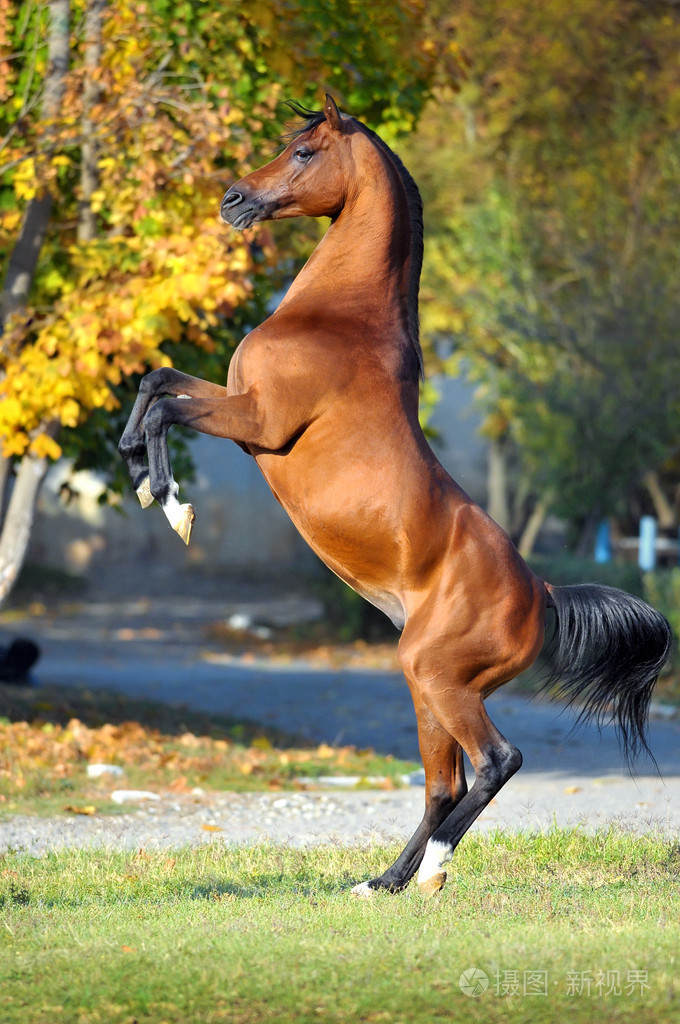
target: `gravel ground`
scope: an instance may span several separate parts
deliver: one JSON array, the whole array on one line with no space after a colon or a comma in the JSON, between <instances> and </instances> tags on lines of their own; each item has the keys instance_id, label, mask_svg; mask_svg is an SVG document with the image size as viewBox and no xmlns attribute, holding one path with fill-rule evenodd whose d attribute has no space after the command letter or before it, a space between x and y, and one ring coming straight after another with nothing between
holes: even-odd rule
<instances>
[{"instance_id":1,"label":"gravel ground","mask_svg":"<svg viewBox=\"0 0 680 1024\"><path fill-rule=\"evenodd\" d=\"M419 821L422 812L424 791L419 785L393 791L356 789L331 792L231 793L202 793L197 791L188 796L162 795L156 800L145 800L114 816L78 816L51 818L17 816L0 824L0 853L12 848L36 855L68 847L103 847L129 849L173 848L218 840L226 844L249 843L264 840L303 846L325 843L364 844L407 839ZM474 830L488 831L497 828L549 829L552 825L581 825L592 829L614 823L638 833L656 830L675 838L680 837L680 789L656 778L644 777L634 783L626 777L578 777L565 786L563 777L540 781L512 779L473 826Z\"/></svg>"}]
</instances>

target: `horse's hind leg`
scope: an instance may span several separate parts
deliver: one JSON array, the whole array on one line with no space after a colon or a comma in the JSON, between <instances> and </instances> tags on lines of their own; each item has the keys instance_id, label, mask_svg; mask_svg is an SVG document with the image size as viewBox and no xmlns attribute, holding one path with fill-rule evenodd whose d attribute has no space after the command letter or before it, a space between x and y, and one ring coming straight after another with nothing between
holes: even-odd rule
<instances>
[{"instance_id":1,"label":"horse's hind leg","mask_svg":"<svg viewBox=\"0 0 680 1024\"><path fill-rule=\"evenodd\" d=\"M443 720L447 728L464 748L474 767L476 778L471 789L456 806L429 839L418 873L418 884L422 892L431 894L439 890L446 881L446 866L451 859L455 848L472 824L503 786L522 765L521 752L505 739L488 717L480 694L458 691L454 687L428 694L428 699L437 704L436 712Z\"/></svg>"},{"instance_id":2,"label":"horse's hind leg","mask_svg":"<svg viewBox=\"0 0 680 1024\"><path fill-rule=\"evenodd\" d=\"M425 809L422 821L395 863L380 876L370 881L361 883L352 890L355 895L367 896L374 890L384 888L394 892L401 890L406 886L419 867L429 839L442 824L467 792L462 749L456 740L437 720L428 707L421 703L414 692L420 749L425 771Z\"/></svg>"},{"instance_id":3,"label":"horse's hind leg","mask_svg":"<svg viewBox=\"0 0 680 1024\"><path fill-rule=\"evenodd\" d=\"M467 566L464 560L456 566L460 576L468 567L471 580L485 579L486 587L471 587L457 596L456 615L448 616L446 603L434 592L430 601L408 620L400 641L400 660L412 689L438 722L463 749L472 764L476 777L473 785L429 838L418 872L418 884L425 893L435 892L446 882L446 867L457 844L483 810L523 763L520 751L504 738L488 717L483 699L532 664L541 649L544 634L545 588L518 562L516 574L494 579L495 561L492 557L488 565ZM493 550L490 543L479 548L483 555Z\"/></svg>"}]
</instances>

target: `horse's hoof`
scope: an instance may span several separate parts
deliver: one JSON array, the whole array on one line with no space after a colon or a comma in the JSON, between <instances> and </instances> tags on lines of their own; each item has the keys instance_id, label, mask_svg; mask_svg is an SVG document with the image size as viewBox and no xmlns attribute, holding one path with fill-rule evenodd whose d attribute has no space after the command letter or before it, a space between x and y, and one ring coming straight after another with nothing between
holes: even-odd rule
<instances>
[{"instance_id":1,"label":"horse's hoof","mask_svg":"<svg viewBox=\"0 0 680 1024\"><path fill-rule=\"evenodd\" d=\"M189 543L193 526L195 519L195 513L191 504L184 504L180 506L180 515L176 523L173 523L173 527L187 546Z\"/></svg>"},{"instance_id":2,"label":"horse's hoof","mask_svg":"<svg viewBox=\"0 0 680 1024\"><path fill-rule=\"evenodd\" d=\"M354 897L365 899L370 898L374 895L375 891L369 884L369 883L365 881L358 884L352 888L351 893Z\"/></svg>"},{"instance_id":3,"label":"horse's hoof","mask_svg":"<svg viewBox=\"0 0 680 1024\"><path fill-rule=\"evenodd\" d=\"M427 896L433 896L443 888L447 878L447 872L440 872L431 876L422 882L418 882L418 887L421 893Z\"/></svg>"},{"instance_id":4,"label":"horse's hoof","mask_svg":"<svg viewBox=\"0 0 680 1024\"><path fill-rule=\"evenodd\" d=\"M147 475L144 479L141 485L137 488L136 492L142 508L148 508L153 503L154 499L151 493L149 476Z\"/></svg>"}]
</instances>

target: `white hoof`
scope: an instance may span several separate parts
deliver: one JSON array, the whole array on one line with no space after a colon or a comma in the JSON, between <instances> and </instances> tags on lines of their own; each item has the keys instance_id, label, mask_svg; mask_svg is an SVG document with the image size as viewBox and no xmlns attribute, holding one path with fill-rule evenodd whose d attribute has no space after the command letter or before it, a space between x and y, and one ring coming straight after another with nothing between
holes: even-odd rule
<instances>
[{"instance_id":1,"label":"white hoof","mask_svg":"<svg viewBox=\"0 0 680 1024\"><path fill-rule=\"evenodd\" d=\"M142 508L148 508L154 501L153 495L151 494L149 476L147 475L140 486L137 488L136 492Z\"/></svg>"},{"instance_id":2,"label":"white hoof","mask_svg":"<svg viewBox=\"0 0 680 1024\"><path fill-rule=\"evenodd\" d=\"M189 543L192 529L195 519L195 513L193 507L189 504L183 504L181 507L182 514L180 519L173 527L187 546Z\"/></svg>"}]
</instances>

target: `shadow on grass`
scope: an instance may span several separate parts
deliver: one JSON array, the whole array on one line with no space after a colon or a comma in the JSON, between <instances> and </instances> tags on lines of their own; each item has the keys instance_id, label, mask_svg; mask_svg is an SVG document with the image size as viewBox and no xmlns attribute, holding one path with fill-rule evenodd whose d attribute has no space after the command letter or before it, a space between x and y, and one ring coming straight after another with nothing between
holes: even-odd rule
<instances>
[{"instance_id":1,"label":"shadow on grass","mask_svg":"<svg viewBox=\"0 0 680 1024\"><path fill-rule=\"evenodd\" d=\"M42 910L73 909L85 906L157 906L175 904L179 901L215 903L231 901L263 901L273 895L309 899L346 895L358 880L344 871L334 878L320 877L294 881L279 872L263 872L243 884L216 877L194 882L183 880L169 886L158 884L152 893L147 886L139 891L125 891L103 890L98 895L88 892L81 897L73 895L53 896L32 892L30 883L10 879L0 892L0 910L15 907L38 907Z\"/></svg>"},{"instance_id":2,"label":"shadow on grass","mask_svg":"<svg viewBox=\"0 0 680 1024\"><path fill-rule=\"evenodd\" d=\"M286 874L272 873L259 874L244 884L237 883L222 879L209 879L193 886L186 894L192 900L205 900L218 902L225 899L256 900L265 898L275 893L296 897L314 898L320 896L333 896L345 894L360 880L344 872L333 878L319 877L293 881Z\"/></svg>"}]
</instances>

